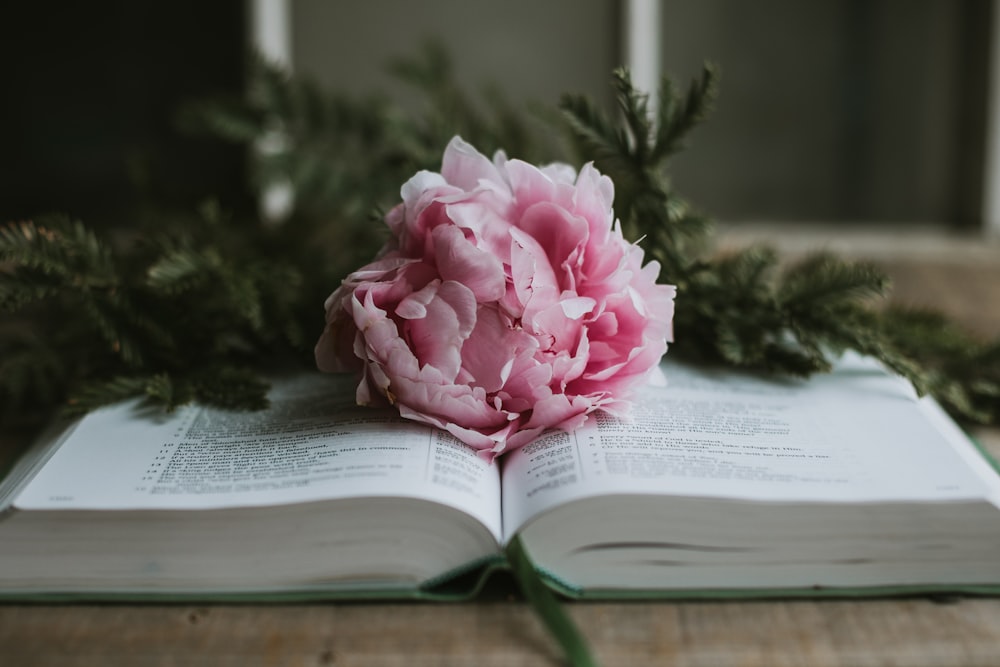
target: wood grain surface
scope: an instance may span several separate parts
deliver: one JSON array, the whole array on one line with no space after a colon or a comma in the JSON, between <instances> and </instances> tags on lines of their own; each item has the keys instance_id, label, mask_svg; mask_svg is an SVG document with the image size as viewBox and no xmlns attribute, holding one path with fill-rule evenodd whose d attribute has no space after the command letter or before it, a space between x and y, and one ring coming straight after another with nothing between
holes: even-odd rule
<instances>
[{"instance_id":1,"label":"wood grain surface","mask_svg":"<svg viewBox=\"0 0 1000 667\"><path fill-rule=\"evenodd\" d=\"M184 665L212 667L371 665L408 667L435 666L548 666L561 664L559 651L530 611L520 602L482 602L457 604L333 604L327 605L171 607L157 606L0 606L0 663L6 666L59 665L70 667L129 665ZM1000 599L980 599L943 602L912 600L571 604L569 610L604 666L667 665L682 667L743 667L862 666L929 667L935 666L996 667L1000 662Z\"/></svg>"},{"instance_id":2,"label":"wood grain surface","mask_svg":"<svg viewBox=\"0 0 1000 667\"><path fill-rule=\"evenodd\" d=\"M561 654L531 610L512 593L512 584L500 580L483 599L473 603L443 604L151 605L0 605L0 667L55 665L66 667L129 665L154 666L190 665L211 667L271 665L499 666L561 665ZM604 665L670 665L680 667L879 667L1000 666L1000 598L903 599L630 603L570 603L566 606ZM923 244L862 236L851 245L839 234L820 245L872 259L883 266L896 282L895 301L938 308L984 336L1000 336L1000 246L975 240L931 240ZM996 455L1000 456L1000 429L977 429L974 434ZM771 232L766 238L795 249L803 246L799 237ZM749 237L734 235L739 243Z\"/></svg>"}]
</instances>

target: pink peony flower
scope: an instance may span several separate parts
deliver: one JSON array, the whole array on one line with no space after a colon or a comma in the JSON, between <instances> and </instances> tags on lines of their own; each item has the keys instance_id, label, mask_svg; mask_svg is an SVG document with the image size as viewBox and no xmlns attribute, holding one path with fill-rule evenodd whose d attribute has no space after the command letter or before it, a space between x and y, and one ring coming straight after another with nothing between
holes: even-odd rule
<instances>
[{"instance_id":1,"label":"pink peony flower","mask_svg":"<svg viewBox=\"0 0 1000 667\"><path fill-rule=\"evenodd\" d=\"M549 428L575 429L596 409L627 415L631 390L645 382L665 351L671 332L675 287L657 284L658 263L642 264L643 250L625 241L612 211L613 183L588 163L577 175L571 166L556 164L539 168L497 153L492 162L456 136L444 151L441 173L419 172L401 188L402 202L385 216L393 238L374 261L351 274L326 302L327 325L314 351L321 371L360 370L357 403L368 404L387 399L403 417L440 427L491 457L522 446Z\"/></svg>"}]
</instances>

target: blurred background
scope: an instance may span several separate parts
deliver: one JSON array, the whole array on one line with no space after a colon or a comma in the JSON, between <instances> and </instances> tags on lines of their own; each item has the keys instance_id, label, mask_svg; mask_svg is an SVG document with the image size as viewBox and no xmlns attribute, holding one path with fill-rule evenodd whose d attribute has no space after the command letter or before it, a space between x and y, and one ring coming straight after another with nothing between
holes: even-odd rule
<instances>
[{"instance_id":1,"label":"blurred background","mask_svg":"<svg viewBox=\"0 0 1000 667\"><path fill-rule=\"evenodd\" d=\"M438 38L451 54L458 79L474 93L493 83L513 106L553 105L563 92L583 93L611 107L610 71L626 61L636 36L627 23L632 3L622 0L421 0L297 0L134 2L103 0L86 3L53 2L5 3L0 10L0 59L4 69L0 124L0 220L21 219L47 212L65 212L88 221L127 215L148 196L183 206L214 193L230 205L247 201L246 157L238 147L179 134L173 126L174 111L182 101L243 86L247 50L270 38L293 69L327 86L359 95L380 91L406 105L414 103L384 68L389 59L412 54L429 38ZM690 148L673 163L676 188L712 216L730 223L755 222L936 227L973 233L990 229L991 164L990 64L994 14L991 0L756 0L662 0L654 28L658 69L684 86L708 60L721 66L722 86L716 114L695 133ZM265 27L255 18L261 11L272 17Z\"/></svg>"}]
</instances>

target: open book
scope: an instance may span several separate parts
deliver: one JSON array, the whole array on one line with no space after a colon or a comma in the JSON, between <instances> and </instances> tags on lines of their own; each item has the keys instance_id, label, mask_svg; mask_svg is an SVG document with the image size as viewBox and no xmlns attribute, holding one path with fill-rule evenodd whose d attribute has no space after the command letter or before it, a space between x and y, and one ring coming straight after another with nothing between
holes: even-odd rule
<instances>
[{"instance_id":1,"label":"open book","mask_svg":"<svg viewBox=\"0 0 1000 667\"><path fill-rule=\"evenodd\" d=\"M343 379L315 375L277 384L269 411L241 414L190 406L166 416L127 403L93 412L16 468L0 491L0 593L9 597L220 596L432 597L452 582L466 582L470 595L490 567L503 567L505 548L516 535L544 580L565 594L583 597L786 594L931 590L976 591L1000 583L1000 477L933 401L917 398L909 384L862 358L846 357L833 373L804 381L767 380L731 372L665 366L669 386L645 388L630 422L597 415L575 433L551 433L491 465L446 433L351 405L353 390Z\"/></svg>"}]
</instances>

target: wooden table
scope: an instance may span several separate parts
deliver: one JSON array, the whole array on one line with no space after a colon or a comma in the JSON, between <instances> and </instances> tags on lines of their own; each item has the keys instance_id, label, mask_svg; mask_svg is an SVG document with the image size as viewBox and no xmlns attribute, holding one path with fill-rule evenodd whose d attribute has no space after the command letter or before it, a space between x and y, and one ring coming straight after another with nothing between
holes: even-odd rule
<instances>
[{"instance_id":1,"label":"wooden table","mask_svg":"<svg viewBox=\"0 0 1000 667\"><path fill-rule=\"evenodd\" d=\"M0 666L61 665L203 665L207 666L300 665L557 665L562 660L558 649L530 609L512 594L513 584L499 579L484 598L473 603L434 604L159 605L0 605ZM660 603L571 603L566 606L604 665L665 665L709 667L893 666L907 667L952 665L994 667L1000 664L1000 599L917 598L850 601L672 602ZM905 236L861 232L852 234L740 228L724 235L727 244L765 238L791 254L819 246L876 260L896 279L896 300L941 309L983 335L1000 336L1000 245L965 239L942 239L934 232ZM981 429L975 434L996 455L1000 456L1000 429Z\"/></svg>"}]
</instances>

